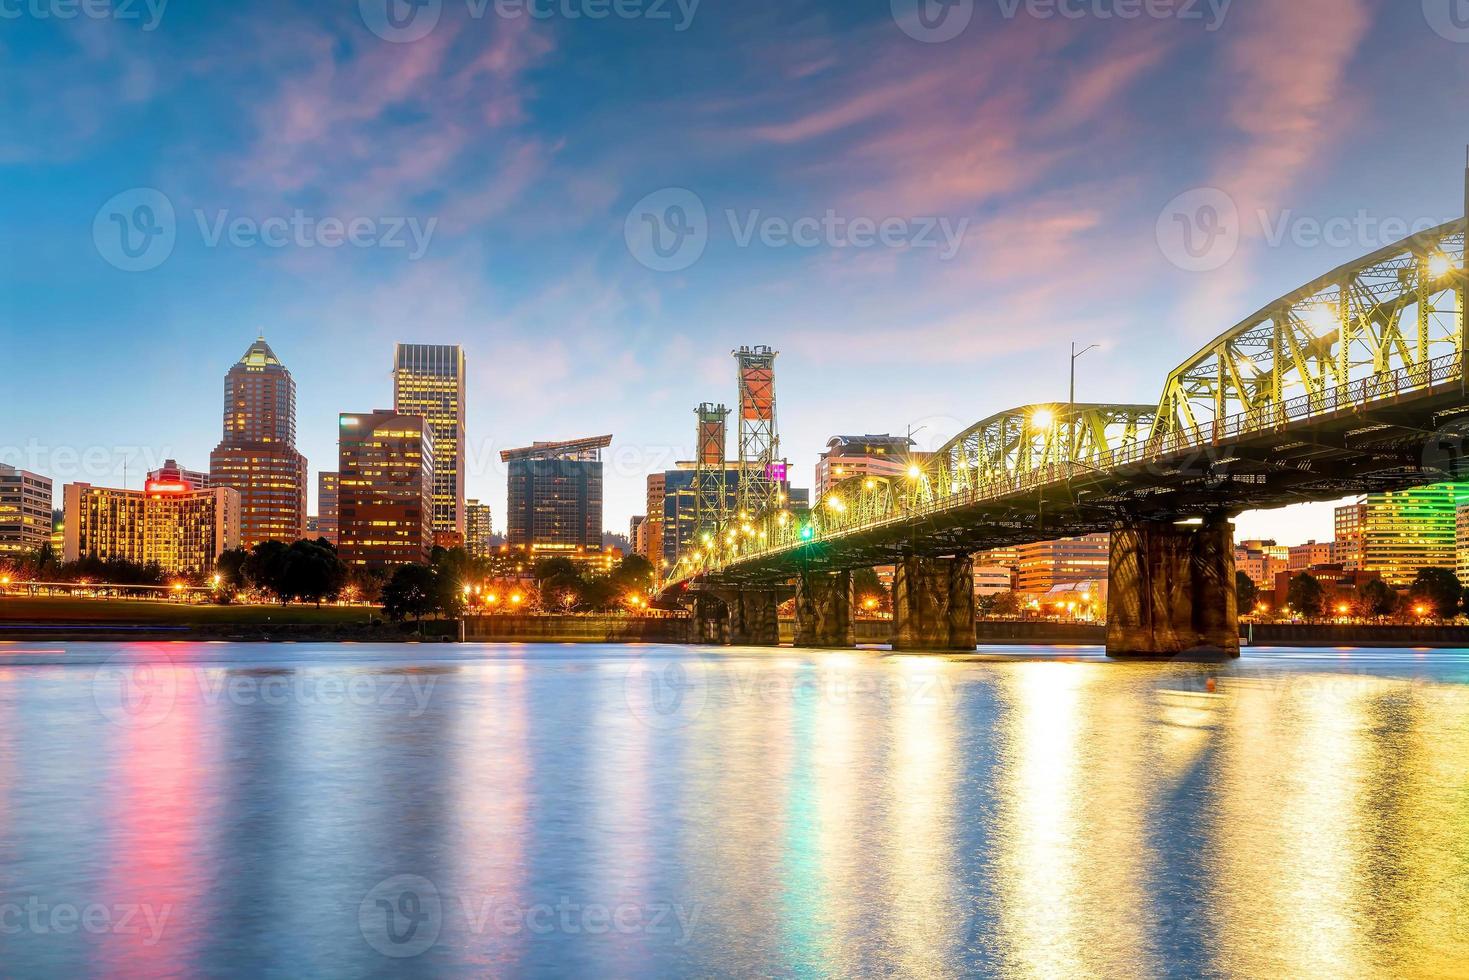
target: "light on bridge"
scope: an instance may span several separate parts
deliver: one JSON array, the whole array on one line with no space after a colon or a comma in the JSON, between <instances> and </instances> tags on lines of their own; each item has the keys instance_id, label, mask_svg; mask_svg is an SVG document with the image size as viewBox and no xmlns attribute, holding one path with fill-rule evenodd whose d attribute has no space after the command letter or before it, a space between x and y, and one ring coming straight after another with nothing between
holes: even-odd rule
<instances>
[{"instance_id":1,"label":"light on bridge","mask_svg":"<svg viewBox=\"0 0 1469 980\"><path fill-rule=\"evenodd\" d=\"M1038 409L1032 414L1031 421L1032 426L1035 430L1043 432L1051 430L1055 423L1055 413L1049 409Z\"/></svg>"},{"instance_id":2,"label":"light on bridge","mask_svg":"<svg viewBox=\"0 0 1469 980\"><path fill-rule=\"evenodd\" d=\"M1430 275L1435 279L1442 278L1450 274L1454 270L1454 266L1451 260L1445 255L1441 254L1437 254L1429 260L1428 267Z\"/></svg>"}]
</instances>

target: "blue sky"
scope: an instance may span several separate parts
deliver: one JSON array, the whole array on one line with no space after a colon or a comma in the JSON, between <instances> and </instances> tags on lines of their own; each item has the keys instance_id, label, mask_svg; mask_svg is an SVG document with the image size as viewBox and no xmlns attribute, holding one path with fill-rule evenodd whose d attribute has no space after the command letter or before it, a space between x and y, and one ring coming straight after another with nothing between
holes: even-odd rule
<instances>
[{"instance_id":1,"label":"blue sky","mask_svg":"<svg viewBox=\"0 0 1469 980\"><path fill-rule=\"evenodd\" d=\"M388 405L393 342L463 343L469 355L470 492L504 511L501 447L611 431L606 524L615 531L642 509L643 475L689 455L697 402L735 399L733 346L768 343L781 351L777 386L783 447L803 484L830 434L919 428L929 444L1010 406L1065 398L1069 341L1103 345L1079 363L1082 400L1155 403L1167 372L1206 341L1279 295L1386 242L1397 224L1436 223L1460 214L1469 33L1447 17L1451 0L1157 0L1166 16L1125 18L1111 1L958 0L952 20L916 17L913 0L620 0L537 0L534 17L517 0L431 0L420 10L398 0L161 4L60 0L0 0L0 332L10 359L0 455L63 480L117 481L165 455L201 467L219 436L223 372L262 331L299 382L299 442L314 469L334 467L337 413ZM1198 199L1199 187L1222 190L1239 215L1239 247L1203 256L1204 272L1169 237L1170 209ZM1244 517L1242 536L1331 537L1329 507ZM697 249L659 258L648 218L691 221ZM884 236L854 234L865 219Z\"/></svg>"}]
</instances>

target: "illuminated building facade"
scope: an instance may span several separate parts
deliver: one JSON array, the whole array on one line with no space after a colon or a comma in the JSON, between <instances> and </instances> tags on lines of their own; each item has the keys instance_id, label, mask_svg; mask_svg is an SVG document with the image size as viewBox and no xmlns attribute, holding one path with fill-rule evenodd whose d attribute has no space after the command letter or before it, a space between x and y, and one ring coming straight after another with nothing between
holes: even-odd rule
<instances>
[{"instance_id":1,"label":"illuminated building facade","mask_svg":"<svg viewBox=\"0 0 1469 980\"><path fill-rule=\"evenodd\" d=\"M36 551L51 542L53 527L53 483L48 477L0 464L0 555L17 555Z\"/></svg>"},{"instance_id":2,"label":"illuminated building facade","mask_svg":"<svg viewBox=\"0 0 1469 980\"><path fill-rule=\"evenodd\" d=\"M318 495L316 536L327 540L335 546L338 542L339 516L339 474L334 471L320 471L318 475L317 493Z\"/></svg>"},{"instance_id":3,"label":"illuminated building facade","mask_svg":"<svg viewBox=\"0 0 1469 980\"><path fill-rule=\"evenodd\" d=\"M241 500L241 545L247 549L266 540L292 542L304 536L307 511L307 461L296 449L295 382L263 338L257 340L226 375L224 403L224 438L211 454L210 477L212 484L237 490Z\"/></svg>"},{"instance_id":4,"label":"illuminated building facade","mask_svg":"<svg viewBox=\"0 0 1469 980\"><path fill-rule=\"evenodd\" d=\"M815 469L815 497L822 500L837 483L857 477L902 477L914 458L912 452L913 442L907 436L884 435L836 436L829 440L827 451L820 456Z\"/></svg>"},{"instance_id":5,"label":"illuminated building facade","mask_svg":"<svg viewBox=\"0 0 1469 980\"><path fill-rule=\"evenodd\" d=\"M1462 484L1439 484L1405 491L1367 495L1356 507L1360 508L1355 519L1360 522L1359 543L1356 548L1360 570L1378 573L1385 582L1394 587L1410 586L1421 568L1440 568L1454 570L1457 566L1457 506ZM1337 516L1339 533L1344 521L1351 523L1353 516L1341 512Z\"/></svg>"},{"instance_id":6,"label":"illuminated building facade","mask_svg":"<svg viewBox=\"0 0 1469 980\"><path fill-rule=\"evenodd\" d=\"M212 572L221 553L240 546L241 495L229 487L197 489L186 482L174 480L163 482L148 480L143 491L95 487L85 483L67 484L63 489L65 520L62 557L67 563L86 558L159 566L169 575L203 576Z\"/></svg>"},{"instance_id":7,"label":"illuminated building facade","mask_svg":"<svg viewBox=\"0 0 1469 980\"><path fill-rule=\"evenodd\" d=\"M370 413L346 413L339 417L338 524L338 550L340 559L348 565L382 568L403 564L428 563L433 545L434 444L431 426L423 417L381 410Z\"/></svg>"},{"instance_id":8,"label":"illuminated building facade","mask_svg":"<svg viewBox=\"0 0 1469 980\"><path fill-rule=\"evenodd\" d=\"M429 422L434 448L433 528L438 545L451 547L464 543L467 530L464 459L466 423L466 360L461 346L398 344L395 349L394 370L394 410L400 414L422 416Z\"/></svg>"},{"instance_id":9,"label":"illuminated building facade","mask_svg":"<svg viewBox=\"0 0 1469 980\"><path fill-rule=\"evenodd\" d=\"M611 444L611 435L563 442L538 442L529 447L503 451L500 458L508 465L507 539L511 547L548 553L601 551L603 530L603 465L600 452Z\"/></svg>"},{"instance_id":10,"label":"illuminated building facade","mask_svg":"<svg viewBox=\"0 0 1469 980\"><path fill-rule=\"evenodd\" d=\"M665 560L663 527L664 509L664 500L666 493L666 474L661 472L648 475L646 479L646 522L644 527L645 549L644 555L657 567Z\"/></svg>"},{"instance_id":11,"label":"illuminated building facade","mask_svg":"<svg viewBox=\"0 0 1469 980\"><path fill-rule=\"evenodd\" d=\"M487 558L494 550L494 537L492 517L492 509L490 504L471 499L466 501L466 533L465 548L471 556L477 558Z\"/></svg>"},{"instance_id":12,"label":"illuminated building facade","mask_svg":"<svg viewBox=\"0 0 1469 980\"><path fill-rule=\"evenodd\" d=\"M1461 504L1456 509L1456 572L1462 583L1469 583L1469 504Z\"/></svg>"},{"instance_id":13,"label":"illuminated building facade","mask_svg":"<svg viewBox=\"0 0 1469 980\"><path fill-rule=\"evenodd\" d=\"M1110 534L1094 534L1081 537L1026 544L1018 547L1017 578L1017 591L1027 595L1045 595L1058 586L1104 579L1108 577L1110 558Z\"/></svg>"},{"instance_id":14,"label":"illuminated building facade","mask_svg":"<svg viewBox=\"0 0 1469 980\"><path fill-rule=\"evenodd\" d=\"M213 485L210 473L185 469L176 460L168 459L162 467L147 474L147 480L156 484L185 483L195 490L210 489Z\"/></svg>"}]
</instances>

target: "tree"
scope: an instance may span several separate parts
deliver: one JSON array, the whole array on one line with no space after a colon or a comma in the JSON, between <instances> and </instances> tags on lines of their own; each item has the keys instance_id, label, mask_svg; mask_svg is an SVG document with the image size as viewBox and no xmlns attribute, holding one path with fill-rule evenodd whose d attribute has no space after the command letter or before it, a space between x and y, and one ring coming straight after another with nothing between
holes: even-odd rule
<instances>
[{"instance_id":1,"label":"tree","mask_svg":"<svg viewBox=\"0 0 1469 980\"><path fill-rule=\"evenodd\" d=\"M611 577L619 590L625 593L646 593L652 589L654 576L654 567L648 559L640 555L631 554L624 556L617 568L611 573Z\"/></svg>"},{"instance_id":2,"label":"tree","mask_svg":"<svg viewBox=\"0 0 1469 980\"><path fill-rule=\"evenodd\" d=\"M324 540L312 541L298 540L289 547L280 571L280 578L274 585L274 590L285 598L320 603L327 598L336 598L346 581L347 571L333 547Z\"/></svg>"},{"instance_id":3,"label":"tree","mask_svg":"<svg viewBox=\"0 0 1469 980\"><path fill-rule=\"evenodd\" d=\"M1304 618L1311 619L1319 617L1323 609L1324 593L1319 580L1307 573L1301 573L1290 580L1288 591L1288 604Z\"/></svg>"},{"instance_id":4,"label":"tree","mask_svg":"<svg viewBox=\"0 0 1469 980\"><path fill-rule=\"evenodd\" d=\"M284 574L289 548L283 541L269 540L255 544L243 566L245 576L253 588L274 594L283 605L287 603L288 597L276 587L281 583Z\"/></svg>"},{"instance_id":5,"label":"tree","mask_svg":"<svg viewBox=\"0 0 1469 980\"><path fill-rule=\"evenodd\" d=\"M1361 605L1364 614L1371 617L1382 618L1392 616L1398 605L1398 595L1393 589L1380 579L1373 579L1360 588Z\"/></svg>"},{"instance_id":6,"label":"tree","mask_svg":"<svg viewBox=\"0 0 1469 980\"><path fill-rule=\"evenodd\" d=\"M1252 612L1255 608L1259 600L1259 590L1255 582L1245 573L1237 570L1236 577L1236 586L1238 609L1241 613Z\"/></svg>"},{"instance_id":7,"label":"tree","mask_svg":"<svg viewBox=\"0 0 1469 980\"><path fill-rule=\"evenodd\" d=\"M215 572L219 577L221 589L231 592L238 591L247 586L246 568L251 554L242 548L235 548L222 552L216 561Z\"/></svg>"},{"instance_id":8,"label":"tree","mask_svg":"<svg viewBox=\"0 0 1469 980\"><path fill-rule=\"evenodd\" d=\"M398 566L382 590L382 598L386 614L395 622L401 622L410 617L419 623L438 608L439 597L437 593L439 577L431 566L417 564Z\"/></svg>"},{"instance_id":9,"label":"tree","mask_svg":"<svg viewBox=\"0 0 1469 980\"><path fill-rule=\"evenodd\" d=\"M1445 568L1420 568L1410 589L1411 599L1415 606L1424 605L1438 619L1450 619L1457 615L1463 595L1463 587L1455 572Z\"/></svg>"},{"instance_id":10,"label":"tree","mask_svg":"<svg viewBox=\"0 0 1469 980\"><path fill-rule=\"evenodd\" d=\"M1012 591L1004 591L988 597L988 605L986 614L997 617L1015 617L1021 614L1021 603L1019 597Z\"/></svg>"}]
</instances>

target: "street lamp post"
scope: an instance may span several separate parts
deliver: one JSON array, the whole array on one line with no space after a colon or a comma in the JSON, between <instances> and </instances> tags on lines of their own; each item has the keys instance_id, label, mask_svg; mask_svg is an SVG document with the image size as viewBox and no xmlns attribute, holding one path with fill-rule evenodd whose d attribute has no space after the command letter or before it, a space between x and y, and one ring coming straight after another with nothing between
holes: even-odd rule
<instances>
[{"instance_id":1,"label":"street lamp post","mask_svg":"<svg viewBox=\"0 0 1469 980\"><path fill-rule=\"evenodd\" d=\"M1067 423L1067 461L1071 462L1075 456L1076 430L1074 417L1076 398L1076 361L1089 352L1100 348L1098 344L1092 344L1081 350L1077 351L1077 344L1073 341L1071 345L1070 372Z\"/></svg>"}]
</instances>

